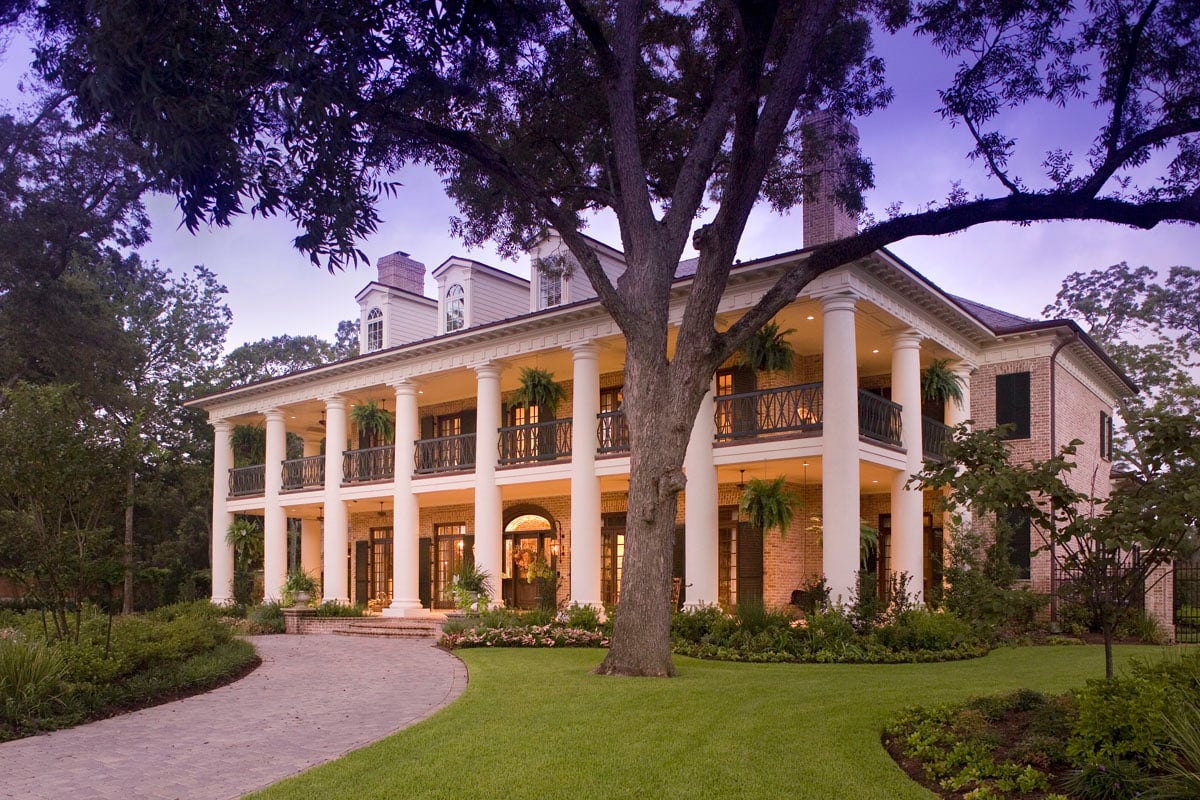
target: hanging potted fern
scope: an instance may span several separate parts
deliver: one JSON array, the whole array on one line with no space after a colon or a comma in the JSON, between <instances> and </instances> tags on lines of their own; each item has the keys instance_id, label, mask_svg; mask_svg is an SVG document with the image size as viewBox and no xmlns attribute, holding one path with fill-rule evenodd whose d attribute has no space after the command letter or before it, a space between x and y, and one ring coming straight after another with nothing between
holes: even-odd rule
<instances>
[{"instance_id":1,"label":"hanging potted fern","mask_svg":"<svg viewBox=\"0 0 1200 800\"><path fill-rule=\"evenodd\" d=\"M782 475L772 480L754 479L748 481L743 491L740 509L748 521L765 532L775 529L779 530L781 537L786 536L797 510L802 504L801 499L797 493L786 486L786 477Z\"/></svg>"},{"instance_id":2,"label":"hanging potted fern","mask_svg":"<svg viewBox=\"0 0 1200 800\"><path fill-rule=\"evenodd\" d=\"M773 320L765 324L746 341L739 352L739 363L760 372L782 372L791 370L796 354L794 349L786 337L795 332L794 329L781 330L779 324Z\"/></svg>"},{"instance_id":3,"label":"hanging potted fern","mask_svg":"<svg viewBox=\"0 0 1200 800\"><path fill-rule=\"evenodd\" d=\"M539 418L543 421L554 419L557 408L566 398L566 389L555 380L553 374L543 368L522 368L519 387L510 400L510 408L523 407L527 413L531 406L536 406L539 411Z\"/></svg>"},{"instance_id":4,"label":"hanging potted fern","mask_svg":"<svg viewBox=\"0 0 1200 800\"><path fill-rule=\"evenodd\" d=\"M949 368L950 359L939 359L933 361L921 372L921 386L922 398L927 401L945 403L952 400L961 407L963 400L963 379Z\"/></svg>"},{"instance_id":5,"label":"hanging potted fern","mask_svg":"<svg viewBox=\"0 0 1200 800\"><path fill-rule=\"evenodd\" d=\"M349 415L358 433L360 449L382 446L393 443L395 427L393 415L378 405L373 400L367 403L354 406Z\"/></svg>"}]
</instances>

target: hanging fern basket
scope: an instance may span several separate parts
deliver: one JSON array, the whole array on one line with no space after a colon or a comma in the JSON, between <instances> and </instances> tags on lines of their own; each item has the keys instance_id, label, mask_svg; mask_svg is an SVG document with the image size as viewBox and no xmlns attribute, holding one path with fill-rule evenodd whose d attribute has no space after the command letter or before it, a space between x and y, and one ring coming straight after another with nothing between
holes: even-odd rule
<instances>
[{"instance_id":1,"label":"hanging fern basket","mask_svg":"<svg viewBox=\"0 0 1200 800\"><path fill-rule=\"evenodd\" d=\"M749 522L766 532L774 529L779 530L781 537L786 536L797 511L803 504L798 494L786 486L786 476L780 476L772 480L752 479L745 486L740 506L741 512Z\"/></svg>"}]
</instances>

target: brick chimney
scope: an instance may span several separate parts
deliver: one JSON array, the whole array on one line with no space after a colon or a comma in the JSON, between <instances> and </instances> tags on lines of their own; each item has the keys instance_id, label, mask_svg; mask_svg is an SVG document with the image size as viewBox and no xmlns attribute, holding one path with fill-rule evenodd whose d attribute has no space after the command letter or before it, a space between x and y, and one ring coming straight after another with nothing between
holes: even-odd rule
<instances>
[{"instance_id":1,"label":"brick chimney","mask_svg":"<svg viewBox=\"0 0 1200 800\"><path fill-rule=\"evenodd\" d=\"M813 192L803 203L803 247L810 247L853 235L858 232L857 215L843 208L836 199L837 189L848 180L846 158L857 150L858 132L853 124L827 111L821 111L810 115L802 122L813 129L811 137L805 137L803 144L806 150L811 148L816 159L807 163L808 170L812 177Z\"/></svg>"},{"instance_id":2,"label":"brick chimney","mask_svg":"<svg viewBox=\"0 0 1200 800\"><path fill-rule=\"evenodd\" d=\"M380 257L377 262L378 274L378 282L393 287L421 296L424 296L424 281L426 269L424 264L411 258L408 253L398 251L391 254Z\"/></svg>"}]
</instances>

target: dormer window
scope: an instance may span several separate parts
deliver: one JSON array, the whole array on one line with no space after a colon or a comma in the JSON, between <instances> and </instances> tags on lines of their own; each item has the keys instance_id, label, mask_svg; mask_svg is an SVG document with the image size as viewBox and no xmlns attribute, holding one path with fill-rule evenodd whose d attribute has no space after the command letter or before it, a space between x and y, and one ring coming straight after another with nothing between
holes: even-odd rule
<instances>
[{"instance_id":1,"label":"dormer window","mask_svg":"<svg viewBox=\"0 0 1200 800\"><path fill-rule=\"evenodd\" d=\"M465 293L461 284L453 284L446 290L445 301L445 329L447 333L463 328L465 323Z\"/></svg>"},{"instance_id":2,"label":"dormer window","mask_svg":"<svg viewBox=\"0 0 1200 800\"><path fill-rule=\"evenodd\" d=\"M553 307L561 304L563 300L563 276L553 274L543 271L538 275L539 291L539 308L543 309Z\"/></svg>"},{"instance_id":3,"label":"dormer window","mask_svg":"<svg viewBox=\"0 0 1200 800\"><path fill-rule=\"evenodd\" d=\"M374 307L368 313L366 319L366 338L367 344L366 348L367 352L379 350L383 348L383 313L380 308Z\"/></svg>"}]
</instances>

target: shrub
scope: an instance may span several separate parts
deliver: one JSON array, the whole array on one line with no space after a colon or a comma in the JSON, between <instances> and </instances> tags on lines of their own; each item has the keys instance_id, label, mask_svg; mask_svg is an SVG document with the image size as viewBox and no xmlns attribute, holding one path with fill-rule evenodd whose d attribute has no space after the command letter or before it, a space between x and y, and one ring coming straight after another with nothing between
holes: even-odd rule
<instances>
[{"instance_id":1,"label":"shrub","mask_svg":"<svg viewBox=\"0 0 1200 800\"><path fill-rule=\"evenodd\" d=\"M741 629L752 636L770 630L790 630L792 618L788 612L772 610L759 601L739 602L735 608L735 614Z\"/></svg>"},{"instance_id":2,"label":"shrub","mask_svg":"<svg viewBox=\"0 0 1200 800\"><path fill-rule=\"evenodd\" d=\"M970 627L952 612L931 612L923 608L904 611L891 622L879 628L875 634L878 641L892 651L919 650L937 651L953 649L972 638Z\"/></svg>"},{"instance_id":3,"label":"shrub","mask_svg":"<svg viewBox=\"0 0 1200 800\"><path fill-rule=\"evenodd\" d=\"M790 603L806 614L811 614L828 606L830 599L830 591L823 576L805 584L791 593Z\"/></svg>"},{"instance_id":4,"label":"shrub","mask_svg":"<svg viewBox=\"0 0 1200 800\"><path fill-rule=\"evenodd\" d=\"M681 610L672 615L671 626L671 635L673 640L695 643L699 643L708 639L716 626L721 625L729 617L717 606L705 606L698 608Z\"/></svg>"},{"instance_id":5,"label":"shrub","mask_svg":"<svg viewBox=\"0 0 1200 800\"><path fill-rule=\"evenodd\" d=\"M247 613L247 620L253 632L271 634L285 632L285 623L282 611L282 606L275 602L261 604L250 608Z\"/></svg>"},{"instance_id":6,"label":"shrub","mask_svg":"<svg viewBox=\"0 0 1200 800\"><path fill-rule=\"evenodd\" d=\"M558 614L558 620L569 627L584 630L597 631L601 629L602 625L598 611L593 606L574 603ZM674 622L673 620L672 632L674 633Z\"/></svg>"},{"instance_id":7,"label":"shrub","mask_svg":"<svg viewBox=\"0 0 1200 800\"><path fill-rule=\"evenodd\" d=\"M1187 699L1165 719L1168 748L1175 757L1167 762L1164 774L1151 780L1145 796L1159 800L1186 800L1200 797L1200 705Z\"/></svg>"},{"instance_id":8,"label":"shrub","mask_svg":"<svg viewBox=\"0 0 1200 800\"><path fill-rule=\"evenodd\" d=\"M1064 786L1072 797L1076 797L1082 800L1130 800L1138 795L1144 780L1139 767L1129 761L1116 760L1106 764L1091 763L1071 772L1067 778Z\"/></svg>"},{"instance_id":9,"label":"shrub","mask_svg":"<svg viewBox=\"0 0 1200 800\"><path fill-rule=\"evenodd\" d=\"M322 603L315 607L315 616L321 618L355 618L364 616L364 607L360 605L349 605L328 601Z\"/></svg>"},{"instance_id":10,"label":"shrub","mask_svg":"<svg viewBox=\"0 0 1200 800\"><path fill-rule=\"evenodd\" d=\"M12 725L19 725L28 718L38 716L59 697L60 684L65 671L64 660L58 652L41 644L25 642L16 637L0 638L0 719Z\"/></svg>"}]
</instances>

